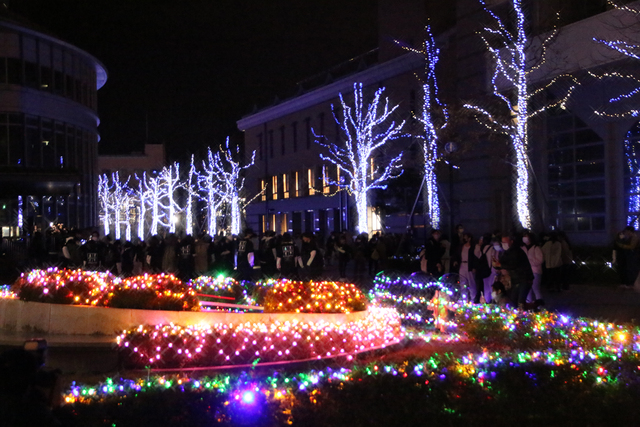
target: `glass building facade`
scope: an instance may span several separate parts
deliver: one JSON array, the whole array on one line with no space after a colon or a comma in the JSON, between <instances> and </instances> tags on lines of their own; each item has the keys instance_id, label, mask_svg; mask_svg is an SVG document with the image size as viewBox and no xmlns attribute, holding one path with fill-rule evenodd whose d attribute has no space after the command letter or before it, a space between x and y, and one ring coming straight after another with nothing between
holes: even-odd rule
<instances>
[{"instance_id":1,"label":"glass building facade","mask_svg":"<svg viewBox=\"0 0 640 427\"><path fill-rule=\"evenodd\" d=\"M84 228L97 224L96 179L98 131L99 120L97 114L97 91L107 81L106 69L91 55L65 42L17 23L0 19L0 221L3 237L12 237L60 224L68 228Z\"/></svg>"}]
</instances>

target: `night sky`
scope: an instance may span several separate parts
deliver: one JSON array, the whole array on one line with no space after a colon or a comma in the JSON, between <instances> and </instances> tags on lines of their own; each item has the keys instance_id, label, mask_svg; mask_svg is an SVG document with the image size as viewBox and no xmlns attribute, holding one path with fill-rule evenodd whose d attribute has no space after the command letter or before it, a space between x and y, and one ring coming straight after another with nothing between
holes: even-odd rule
<instances>
[{"instance_id":1,"label":"night sky","mask_svg":"<svg viewBox=\"0 0 640 427\"><path fill-rule=\"evenodd\" d=\"M53 34L85 50L99 59L107 68L109 76L107 83L98 93L101 141L100 153L124 153L142 149L146 137L145 124L148 116L148 140L153 143L165 142L169 159L184 160L191 152L200 153L207 145L218 146L228 134L235 142L243 139L235 124L236 120L251 112L255 105L262 107L270 105L277 94L282 100L294 93L297 82L375 47L377 43L377 0L191 0L0 0L12 10Z\"/></svg>"}]
</instances>

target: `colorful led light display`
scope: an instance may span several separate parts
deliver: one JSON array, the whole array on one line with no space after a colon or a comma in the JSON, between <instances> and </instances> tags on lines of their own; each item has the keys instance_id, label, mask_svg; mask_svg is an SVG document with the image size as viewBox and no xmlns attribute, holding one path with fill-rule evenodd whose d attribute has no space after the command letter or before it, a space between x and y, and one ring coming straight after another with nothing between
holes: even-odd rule
<instances>
[{"instance_id":1,"label":"colorful led light display","mask_svg":"<svg viewBox=\"0 0 640 427\"><path fill-rule=\"evenodd\" d=\"M323 319L313 322L307 322L295 319L288 321L276 321L272 323L253 322L206 325L184 327L175 325L140 326L123 332L117 339L119 351L126 366L130 368L176 368L236 365L321 359L342 356L349 357L356 353L395 344L404 336L395 310L371 306L366 316L342 323L333 322Z\"/></svg>"},{"instance_id":2,"label":"colorful led light display","mask_svg":"<svg viewBox=\"0 0 640 427\"><path fill-rule=\"evenodd\" d=\"M304 282L281 279L279 280L268 280L258 284L264 288L263 295L263 304L266 312L324 313L346 313L365 310L367 301L365 295L353 284L349 283L326 281L317 281Z\"/></svg>"}]
</instances>

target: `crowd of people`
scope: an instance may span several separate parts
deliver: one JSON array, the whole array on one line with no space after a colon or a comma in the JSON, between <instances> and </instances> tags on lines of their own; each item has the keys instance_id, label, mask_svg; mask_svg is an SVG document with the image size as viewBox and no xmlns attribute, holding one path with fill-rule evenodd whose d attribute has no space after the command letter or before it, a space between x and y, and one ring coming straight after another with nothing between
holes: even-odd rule
<instances>
[{"instance_id":1,"label":"crowd of people","mask_svg":"<svg viewBox=\"0 0 640 427\"><path fill-rule=\"evenodd\" d=\"M259 239L253 229L247 228L240 236L219 234L215 236L201 235L197 237L170 233L152 236L145 241L115 241L109 236L101 237L95 230L86 241L81 233L70 233L60 251L60 259L64 267L111 271L115 274L126 277L146 273L170 272L185 280L212 272L233 275L240 280L250 280L279 277L306 280L332 277L341 280L350 280L360 284L369 281L370 277L387 268L388 259L402 243L406 245L405 250L410 251L410 240L397 235L384 235L375 232L370 239L367 233L353 235L348 232L332 232L326 240L310 232L297 234L285 233L281 235L268 230Z\"/></svg>"},{"instance_id":2,"label":"crowd of people","mask_svg":"<svg viewBox=\"0 0 640 427\"><path fill-rule=\"evenodd\" d=\"M448 273L458 273L460 280L468 285L471 298L476 302L490 302L522 308L532 308L544 305L542 287L551 292L561 292L569 289L574 265L572 249L567 236L562 232L550 232L537 235L529 231L511 235L504 235L498 232L484 234L476 240L460 223L456 228L451 240L444 238L440 230L432 229L431 236L420 254L421 270L437 278Z\"/></svg>"},{"instance_id":3,"label":"crowd of people","mask_svg":"<svg viewBox=\"0 0 640 427\"><path fill-rule=\"evenodd\" d=\"M278 234L269 230L259 237L249 228L239 235L194 236L169 233L149 237L146 241L115 241L109 236L100 237L95 230L89 236L79 231L68 231L59 252L59 260L63 267L108 271L124 277L148 273L173 273L184 281L205 274L230 274L240 280L255 280L260 278L321 279L334 279L353 282L365 287L371 286L372 277L380 271L399 267L391 261L397 255L410 259L419 253L420 269L437 279L446 273L456 273L468 286L474 302L493 302L520 307L537 307L544 304L543 292L561 292L569 289L575 267L571 244L563 232L555 231L536 234L529 231L511 235L496 232L483 234L477 240L458 223L450 239L439 230L432 230L422 249L416 247L410 235L374 233L371 237L367 233L333 232L325 239L311 232ZM623 287L633 287L640 275L640 238L633 226L627 226L614 239L613 262ZM29 254L33 264L48 265L43 261L45 254L36 250L43 247L42 242L34 236Z\"/></svg>"}]
</instances>

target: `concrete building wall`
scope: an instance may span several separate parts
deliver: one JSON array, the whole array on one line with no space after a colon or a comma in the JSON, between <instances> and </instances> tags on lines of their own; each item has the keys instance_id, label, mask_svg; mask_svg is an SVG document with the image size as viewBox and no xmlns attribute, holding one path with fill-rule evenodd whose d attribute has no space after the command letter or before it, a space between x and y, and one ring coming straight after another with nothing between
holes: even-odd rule
<instances>
[{"instance_id":1,"label":"concrete building wall","mask_svg":"<svg viewBox=\"0 0 640 427\"><path fill-rule=\"evenodd\" d=\"M564 25L549 53L548 62L534 77L537 83L544 84L559 74L570 73L581 83L565 106L542 114L530 122L529 153L531 161L531 209L536 231L564 230L575 244L607 245L616 231L626 226L628 206L628 179L624 143L627 133L636 122L635 118L605 119L593 113L598 109L609 108L608 100L626 88L610 80L598 80L588 74L619 70L637 75L639 65L594 42L594 37L605 39L623 39L636 43L640 28L638 18L607 7L603 2L573 2L569 4L554 2L555 6L566 6ZM441 207L445 228L459 222L476 235L497 230L508 232L517 226L513 205L513 154L508 139L497 135L478 125L462 107L465 102L493 106L497 99L491 95L490 80L493 66L478 33L489 18L477 0L457 0L440 18L451 25L441 25L436 37L442 52L439 72L441 94L453 113L455 130L445 137L458 148L451 156L444 153L438 171ZM406 37L407 44L417 44L412 40L433 13L428 2L407 0L399 3L382 1L380 5L380 48L377 65L238 120L239 128L245 131L247 150L258 149L260 137L267 148L272 134L277 148L280 141L279 129L285 128L285 156L263 157L246 178L257 192L261 181L269 182L271 176L296 170L321 167L318 147L305 148L305 118L317 129L320 114L324 114L326 133L331 134L330 103L335 103L338 92L345 93L355 80L373 88L385 85L392 103L399 104L398 117L411 121L411 112L420 109L420 87L415 75L421 76L424 63L399 50L389 39ZM306 219L314 219L324 209L339 206L339 199L314 195L285 200L275 200L267 194L266 200L259 200L247 209L249 223L260 229L281 212L313 211ZM549 27L551 6L531 9L533 34L543 34ZM415 137L395 142L396 149L412 153L410 160L419 165L420 150L416 151ZM298 153L290 151L292 123L298 123ZM490 2L498 14L508 14L509 1ZM548 98L552 100L561 93L549 91ZM417 132L421 127L411 122L408 127ZM631 101L624 108L634 107ZM415 181L416 191L421 182Z\"/></svg>"}]
</instances>

